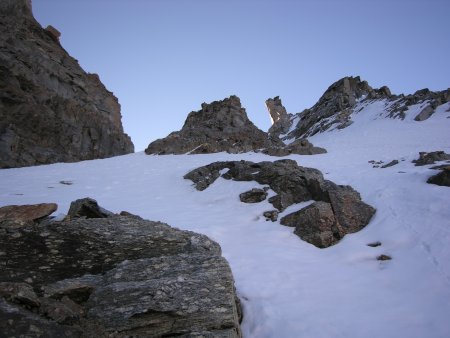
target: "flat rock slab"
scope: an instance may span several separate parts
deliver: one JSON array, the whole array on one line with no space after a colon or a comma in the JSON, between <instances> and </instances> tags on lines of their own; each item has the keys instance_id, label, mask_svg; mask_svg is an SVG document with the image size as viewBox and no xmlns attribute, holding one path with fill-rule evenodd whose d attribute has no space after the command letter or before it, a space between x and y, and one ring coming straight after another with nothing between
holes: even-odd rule
<instances>
[{"instance_id":1,"label":"flat rock slab","mask_svg":"<svg viewBox=\"0 0 450 338\"><path fill-rule=\"evenodd\" d=\"M0 222L8 221L9 223L24 224L42 219L50 215L57 210L57 204L53 203L41 203L43 204L29 205L13 205L5 206L0 208Z\"/></svg>"},{"instance_id":2,"label":"flat rock slab","mask_svg":"<svg viewBox=\"0 0 450 338\"><path fill-rule=\"evenodd\" d=\"M163 223L144 220L136 216L123 216L113 215L106 218L82 218L5 230L0 229L0 264L2 271L0 278L0 331L7 336L90 337L94 336L135 337L185 336L240 337L240 308L235 292L233 277L228 263L221 255L220 246L206 236L173 228Z\"/></svg>"}]
</instances>

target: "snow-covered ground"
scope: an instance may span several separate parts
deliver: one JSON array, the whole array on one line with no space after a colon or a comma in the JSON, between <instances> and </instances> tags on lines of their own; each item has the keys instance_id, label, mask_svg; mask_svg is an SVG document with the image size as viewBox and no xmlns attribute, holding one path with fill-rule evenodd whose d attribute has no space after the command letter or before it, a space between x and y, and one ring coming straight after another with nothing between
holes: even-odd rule
<instances>
[{"instance_id":1,"label":"snow-covered ground","mask_svg":"<svg viewBox=\"0 0 450 338\"><path fill-rule=\"evenodd\" d=\"M409 118L404 121L381 118L379 114L382 106L370 105L353 116L354 123L348 128L316 135L310 139L313 144L328 149L328 154L309 156L288 156L302 165L320 169L327 178L339 184L350 184L361 193L363 200L377 208L377 213L367 227L356 234L348 235L338 244L326 249L319 249L303 241L293 234L293 229L265 220L261 213L274 208L266 201L256 204L244 204L239 201L238 194L259 185L255 182L236 182L219 179L203 192L196 191L190 182L182 177L192 169L219 160L275 160L280 159L253 153L234 155L222 153L206 155L150 156L140 153L108 159L16 169L0 170L0 205L58 202L59 208L56 214L66 213L72 200L88 196L94 198L104 207L115 212L126 210L148 219L164 221L173 226L206 234L220 243L233 271L238 292L244 307L243 333L245 337L346 337L418 337L450 337L450 188L427 184L426 179L436 172L427 167L416 167L410 162L417 158L419 151L450 150L450 116L448 103L427 121L416 122ZM374 168L368 161L372 160L388 162L394 159L401 161L398 165L386 169ZM391 255L393 260L381 262L375 259L380 254ZM373 249L366 244L380 240L382 245ZM71 185L58 183L69 180Z\"/></svg>"}]
</instances>

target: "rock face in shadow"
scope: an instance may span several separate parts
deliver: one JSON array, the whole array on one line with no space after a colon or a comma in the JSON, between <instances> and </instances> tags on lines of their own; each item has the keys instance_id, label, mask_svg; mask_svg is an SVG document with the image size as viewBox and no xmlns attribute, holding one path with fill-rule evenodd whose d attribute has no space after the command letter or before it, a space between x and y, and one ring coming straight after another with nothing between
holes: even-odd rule
<instances>
[{"instance_id":1,"label":"rock face in shadow","mask_svg":"<svg viewBox=\"0 0 450 338\"><path fill-rule=\"evenodd\" d=\"M32 16L31 2L26 0L3 0L0 5L0 168L18 167L59 162L71 162L90 159L109 157L134 152L134 147L128 135L124 133L121 121L120 106L116 97L105 88L96 74L88 74L80 66L60 45L57 30L50 26L44 30Z\"/></svg>"},{"instance_id":2,"label":"rock face in shadow","mask_svg":"<svg viewBox=\"0 0 450 338\"><path fill-rule=\"evenodd\" d=\"M181 231L162 223L144 220L136 216L125 216L113 215L106 218L80 218L59 222L44 221L32 225L16 227L11 217L5 222L0 218L0 264L2 271L0 278L0 331L4 336L89 337L147 337L180 336L240 337L239 323L241 316L239 301L236 296L232 274L228 263L221 255L220 246L205 236L188 231Z\"/></svg>"},{"instance_id":3,"label":"rock face in shadow","mask_svg":"<svg viewBox=\"0 0 450 338\"><path fill-rule=\"evenodd\" d=\"M294 160L280 160L273 162L261 162L257 163L246 161L239 161L217 162L198 168L186 174L184 178L193 181L197 190L203 191L219 177L226 179L238 181L255 181L263 185L268 185L276 194L268 200L279 212L294 204L313 200L317 202L297 212L288 215L281 219L280 223L289 226L296 227L295 233L304 240L320 248L324 248L336 243L347 234L357 232L367 225L375 212L374 208L362 201L360 195L352 187L339 185L324 179L322 173L316 169L298 166ZM223 172L224 168L229 171Z\"/></svg>"},{"instance_id":4,"label":"rock face in shadow","mask_svg":"<svg viewBox=\"0 0 450 338\"><path fill-rule=\"evenodd\" d=\"M430 177L427 181L427 183L433 184L441 186L445 186L450 187L450 166L445 166L447 167L440 168L441 172L437 174Z\"/></svg>"},{"instance_id":5,"label":"rock face in shadow","mask_svg":"<svg viewBox=\"0 0 450 338\"><path fill-rule=\"evenodd\" d=\"M404 119L408 110L413 106L419 104L421 105L414 118L417 121L424 121L434 114L437 107L450 101L450 89L437 92L433 92L427 89L422 89L411 95L393 95L388 87L384 86L378 89L372 88L366 81L362 81L359 76L355 77L343 77L331 85L313 107L296 114L288 114L278 121L275 121L270 130L284 141L291 141L299 139L303 139L328 130L346 128L353 123L352 116L358 113L365 106L382 101L386 109L380 112L384 117Z\"/></svg>"},{"instance_id":6,"label":"rock face in shadow","mask_svg":"<svg viewBox=\"0 0 450 338\"><path fill-rule=\"evenodd\" d=\"M245 109L241 105L240 99L236 96L231 96L221 101L215 101L209 104L203 103L202 109L189 114L181 130L170 134L165 138L157 140L149 144L144 153L161 155L168 154L196 154L222 152L237 153L254 151L276 156L285 156L291 154L298 154L307 155L327 152L325 149L315 147L308 142L304 142L301 147L297 146L286 147L284 143L278 138L269 138L268 134L257 128L248 118Z\"/></svg>"}]
</instances>

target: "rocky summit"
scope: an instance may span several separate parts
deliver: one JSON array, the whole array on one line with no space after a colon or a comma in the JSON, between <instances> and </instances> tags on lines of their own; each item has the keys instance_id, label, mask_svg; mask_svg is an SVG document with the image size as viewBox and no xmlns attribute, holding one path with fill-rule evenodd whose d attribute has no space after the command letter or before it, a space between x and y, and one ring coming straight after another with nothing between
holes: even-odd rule
<instances>
[{"instance_id":1,"label":"rocky summit","mask_svg":"<svg viewBox=\"0 0 450 338\"><path fill-rule=\"evenodd\" d=\"M279 138L270 138L267 133L259 129L248 119L245 108L242 107L240 100L237 96L231 96L221 101L215 101L209 104L203 103L200 110L191 112L188 116L181 130L170 134L165 138L157 140L149 144L144 153L161 155L168 154L191 154L214 153L224 151L230 153L240 153L254 151L263 152L275 156L285 156L291 154L310 154L325 153L325 149L315 147L305 140L297 144L286 146Z\"/></svg>"},{"instance_id":2,"label":"rocky summit","mask_svg":"<svg viewBox=\"0 0 450 338\"><path fill-rule=\"evenodd\" d=\"M335 244L347 234L357 232L367 225L376 211L373 207L363 202L358 192L351 187L339 185L324 179L322 173L317 169L298 166L294 160L280 160L273 162L261 162L257 163L245 161L216 162L196 169L186 174L184 178L193 181L197 190L205 190L219 177L230 180L239 181L255 181L260 184L269 186L264 189L254 189L240 195L241 201L248 203L257 203L265 200L269 187L276 194L267 200L280 212L284 211L289 206L303 202L316 201L296 212L291 213L285 216L280 220L281 224L295 228L295 234L307 242L321 248L325 248ZM264 213L264 217L273 220L278 216L271 210Z\"/></svg>"},{"instance_id":3,"label":"rocky summit","mask_svg":"<svg viewBox=\"0 0 450 338\"><path fill-rule=\"evenodd\" d=\"M51 25L44 30L32 16L31 0L1 0L0 5L0 168L18 167L59 162L68 162L107 157L134 152L134 147L129 136L124 133L121 121L120 106L116 97L104 87L97 74L87 74L76 61L64 50L59 41L60 33Z\"/></svg>"},{"instance_id":4,"label":"rocky summit","mask_svg":"<svg viewBox=\"0 0 450 338\"><path fill-rule=\"evenodd\" d=\"M358 113L368 106L379 102L384 107L377 109L386 115L382 117L405 119L408 114L415 114L411 118L418 122L426 120L436 112L436 108L450 101L450 89L434 92L427 89L422 89L411 95L393 95L387 85L377 89L372 88L367 82L362 80L358 77L345 77L332 84L313 107L296 114L286 114L279 97L266 101L271 117L277 112L279 119L273 119L273 124L269 131L272 137L278 137L285 141L290 141L305 138L327 130L346 128L353 123L352 119L353 115Z\"/></svg>"},{"instance_id":5,"label":"rocky summit","mask_svg":"<svg viewBox=\"0 0 450 338\"><path fill-rule=\"evenodd\" d=\"M147 221L126 212L119 216L107 211L101 215L92 213L92 209L101 209L93 199L80 199L71 204L72 213L66 220L58 222L44 217L55 210L55 205L8 206L0 209L0 264L2 271L0 275L0 336L5 337L223 337L240 337L241 308L235 290L233 277L228 263L221 255L221 247L206 236L188 231L182 231L160 222Z\"/></svg>"}]
</instances>

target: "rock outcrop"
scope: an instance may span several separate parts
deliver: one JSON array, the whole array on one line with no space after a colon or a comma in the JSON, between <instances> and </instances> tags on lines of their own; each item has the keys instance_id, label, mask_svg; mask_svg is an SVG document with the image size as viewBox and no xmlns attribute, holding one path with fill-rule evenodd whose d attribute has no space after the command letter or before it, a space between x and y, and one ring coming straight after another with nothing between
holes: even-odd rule
<instances>
[{"instance_id":1,"label":"rock outcrop","mask_svg":"<svg viewBox=\"0 0 450 338\"><path fill-rule=\"evenodd\" d=\"M267 108L269 112L272 123L272 125L268 132L271 137L276 137L278 138L281 134L285 134L289 132L292 122L290 119L290 115L287 113L286 109L282 104L281 100L278 95L277 97L267 99L265 103Z\"/></svg>"},{"instance_id":2,"label":"rock outcrop","mask_svg":"<svg viewBox=\"0 0 450 338\"><path fill-rule=\"evenodd\" d=\"M239 321L241 317L239 302L235 293L233 277L228 263L221 255L220 246L205 236L188 231L181 231L159 222L146 221L136 216L111 215L105 218L74 218L60 222L44 221L23 226L19 217L19 226L15 226L15 221L11 216L6 220L0 219L0 264L2 271L0 275L0 331L4 337L67 337L167 337L172 336L195 337L240 337Z\"/></svg>"},{"instance_id":3,"label":"rock outcrop","mask_svg":"<svg viewBox=\"0 0 450 338\"><path fill-rule=\"evenodd\" d=\"M349 186L343 186L324 179L322 173L316 169L298 166L294 160L281 160L273 162L261 162L257 163L245 161L216 162L196 169L186 174L184 178L193 181L197 190L203 191L219 177L237 181L255 181L263 185L268 185L276 194L268 200L279 212L294 204L314 200L318 202L295 213L285 216L279 223L289 226L296 227L295 233L304 240L320 248L325 248L338 242L345 234L357 232L367 225L375 212L374 208L362 201L359 193ZM272 220L276 217L268 212L265 217ZM223 172L224 168L229 171Z\"/></svg>"},{"instance_id":4,"label":"rock outcrop","mask_svg":"<svg viewBox=\"0 0 450 338\"><path fill-rule=\"evenodd\" d=\"M444 161L449 161L450 159L450 154L448 154L443 151L434 151L432 152L419 152L419 158L411 162L415 163L415 166L422 166L426 165L435 164L435 162Z\"/></svg>"},{"instance_id":5,"label":"rock outcrop","mask_svg":"<svg viewBox=\"0 0 450 338\"><path fill-rule=\"evenodd\" d=\"M278 137L270 138L268 134L257 128L248 118L245 109L241 105L240 99L236 96L231 96L221 101L215 101L209 104L203 103L202 109L189 114L181 130L170 134L165 138L154 141L145 150L146 154L155 154L159 155L170 154L196 154L222 152L237 153L254 151L261 152L276 156L285 156L291 154L307 155L327 152L325 149L315 147L308 142L287 147Z\"/></svg>"},{"instance_id":6,"label":"rock outcrop","mask_svg":"<svg viewBox=\"0 0 450 338\"><path fill-rule=\"evenodd\" d=\"M437 174L430 177L427 181L427 183L433 184L441 186L445 186L450 187L450 165L442 168L440 168L441 172Z\"/></svg>"},{"instance_id":7,"label":"rock outcrop","mask_svg":"<svg viewBox=\"0 0 450 338\"><path fill-rule=\"evenodd\" d=\"M107 157L133 152L134 148L129 136L124 133L121 121L120 106L116 97L105 88L96 74L87 74L80 66L59 44L59 32L53 27L42 28L32 15L30 0L1 0L0 5L0 168L18 167L59 162L68 162Z\"/></svg>"},{"instance_id":8,"label":"rock outcrop","mask_svg":"<svg viewBox=\"0 0 450 338\"><path fill-rule=\"evenodd\" d=\"M352 116L367 105L381 100L386 106L385 117L404 119L409 109L414 106L420 104L420 107L413 109L416 113L415 120L420 121L426 120L435 113L437 107L450 101L450 89L438 92L433 92L427 89L420 90L411 95L393 95L387 86L376 89L372 88L366 81L362 81L359 77L346 77L339 80L330 86L314 106L299 113L283 115L282 119L274 123L270 130L284 141L290 141L305 138L330 129L343 129L352 124ZM273 108L268 108L271 115ZM278 99L280 105L282 102Z\"/></svg>"}]
</instances>

